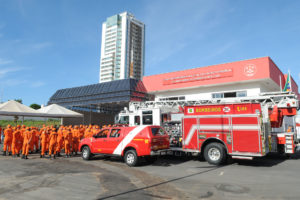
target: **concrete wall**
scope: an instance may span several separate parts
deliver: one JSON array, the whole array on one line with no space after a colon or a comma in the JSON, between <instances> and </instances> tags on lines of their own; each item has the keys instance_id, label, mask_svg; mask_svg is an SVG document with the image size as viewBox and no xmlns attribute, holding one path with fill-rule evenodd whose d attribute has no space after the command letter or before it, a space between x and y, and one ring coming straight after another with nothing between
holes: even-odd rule
<instances>
[{"instance_id":1,"label":"concrete wall","mask_svg":"<svg viewBox=\"0 0 300 200\"><path fill-rule=\"evenodd\" d=\"M78 125L83 124L87 125L92 124L102 125L113 124L114 122L114 114L98 113L91 112L77 111L85 116L82 118L64 118L63 121L63 125Z\"/></svg>"}]
</instances>

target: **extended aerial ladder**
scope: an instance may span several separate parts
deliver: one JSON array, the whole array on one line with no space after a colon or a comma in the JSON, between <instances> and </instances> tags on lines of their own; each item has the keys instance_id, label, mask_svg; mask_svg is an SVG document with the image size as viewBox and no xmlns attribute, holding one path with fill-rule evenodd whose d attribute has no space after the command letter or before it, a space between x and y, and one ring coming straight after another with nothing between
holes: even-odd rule
<instances>
[{"instance_id":1,"label":"extended aerial ladder","mask_svg":"<svg viewBox=\"0 0 300 200\"><path fill-rule=\"evenodd\" d=\"M156 101L134 102L130 102L129 105L129 111L133 112L139 109L163 108L171 108L175 109L179 106L183 107L185 106L189 106L204 105L211 104L234 103L260 103L264 105L268 104L268 105L273 107L273 106L277 105L279 107L284 107L289 103L293 103L294 105L292 106L298 105L298 98L296 94L295 93L285 92L270 92L266 93L261 93L257 96L247 97L223 98L214 99L206 100L187 100L165 101Z\"/></svg>"}]
</instances>

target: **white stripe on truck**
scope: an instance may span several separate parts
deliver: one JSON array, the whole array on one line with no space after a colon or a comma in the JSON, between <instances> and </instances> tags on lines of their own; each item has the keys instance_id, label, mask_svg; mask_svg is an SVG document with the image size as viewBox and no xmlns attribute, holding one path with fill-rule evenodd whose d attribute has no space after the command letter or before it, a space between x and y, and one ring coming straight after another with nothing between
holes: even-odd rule
<instances>
[{"instance_id":1,"label":"white stripe on truck","mask_svg":"<svg viewBox=\"0 0 300 200\"><path fill-rule=\"evenodd\" d=\"M121 155L125 147L133 140L135 136L139 133L146 127L148 126L138 126L135 128L126 135L123 140L122 140L114 151L113 154L120 155Z\"/></svg>"},{"instance_id":2,"label":"white stripe on truck","mask_svg":"<svg viewBox=\"0 0 300 200\"><path fill-rule=\"evenodd\" d=\"M220 124L212 125L199 125L196 124L192 125L187 135L187 136L183 142L184 145L189 145L190 142L194 134L197 129L201 131L205 130L209 130L224 131L224 130L229 131L230 129L230 125L218 125ZM257 124L241 124L237 125L232 125L232 130L238 131L236 130L249 131L256 131L260 130L260 126Z\"/></svg>"}]
</instances>

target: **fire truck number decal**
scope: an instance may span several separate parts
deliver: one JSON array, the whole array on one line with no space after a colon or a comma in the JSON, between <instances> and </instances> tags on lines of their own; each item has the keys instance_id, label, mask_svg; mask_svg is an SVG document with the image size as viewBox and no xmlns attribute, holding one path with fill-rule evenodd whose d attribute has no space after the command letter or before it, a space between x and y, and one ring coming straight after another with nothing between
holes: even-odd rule
<instances>
[{"instance_id":1,"label":"fire truck number decal","mask_svg":"<svg viewBox=\"0 0 300 200\"><path fill-rule=\"evenodd\" d=\"M113 154L121 155L125 147L133 140L135 136L139 133L146 127L148 126L139 126L135 128L132 131L126 135L123 140L122 140L114 151Z\"/></svg>"},{"instance_id":2,"label":"fire truck number decal","mask_svg":"<svg viewBox=\"0 0 300 200\"><path fill-rule=\"evenodd\" d=\"M260 130L260 126L256 124L250 125L249 124L245 125L240 124L238 125L231 125L233 126L227 125L218 125L220 124L212 125L199 125L196 124L192 125L190 130L187 135L187 136L184 141L184 145L188 145L190 142L197 129L201 131L206 130L213 130L221 132L224 131L230 131L230 127L232 127L232 130L237 131L256 131Z\"/></svg>"}]
</instances>

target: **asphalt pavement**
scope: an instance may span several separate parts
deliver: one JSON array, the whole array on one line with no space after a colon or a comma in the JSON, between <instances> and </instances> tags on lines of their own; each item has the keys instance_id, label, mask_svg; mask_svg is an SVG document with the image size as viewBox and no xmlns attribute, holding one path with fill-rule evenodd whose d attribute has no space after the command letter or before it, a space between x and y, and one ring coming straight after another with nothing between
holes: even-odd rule
<instances>
[{"instance_id":1,"label":"asphalt pavement","mask_svg":"<svg viewBox=\"0 0 300 200\"><path fill-rule=\"evenodd\" d=\"M145 199L258 199L300 199L300 177L299 173L300 165L300 153L288 158L283 156L273 155L251 161L238 161L234 160L223 166L213 166L195 157L177 157L165 156L160 158L151 165L143 161L139 167L129 168L120 158L113 158L98 156L90 161L83 161L80 156L69 158L60 157L54 160L46 159L40 159L38 154L30 154L28 160L6 156L0 156L0 199L28 200L43 199Z\"/></svg>"}]
</instances>

